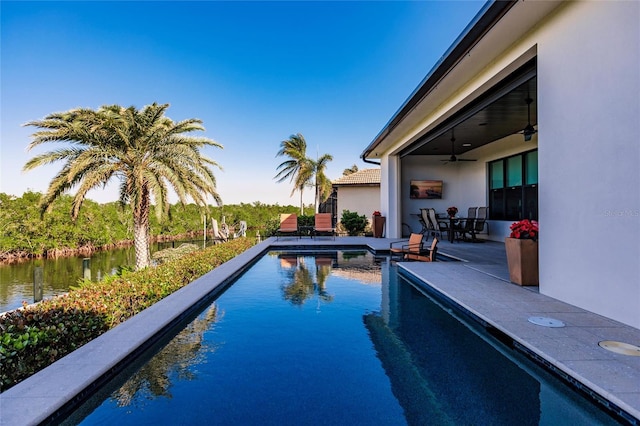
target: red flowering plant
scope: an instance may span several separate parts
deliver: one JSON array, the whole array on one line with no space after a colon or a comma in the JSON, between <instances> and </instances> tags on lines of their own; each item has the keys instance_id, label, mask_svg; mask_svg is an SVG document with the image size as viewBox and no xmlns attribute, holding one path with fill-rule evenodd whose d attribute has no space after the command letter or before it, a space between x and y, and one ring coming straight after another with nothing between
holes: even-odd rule
<instances>
[{"instance_id":1,"label":"red flowering plant","mask_svg":"<svg viewBox=\"0 0 640 426\"><path fill-rule=\"evenodd\" d=\"M449 217L454 217L458 212L458 208L454 206L452 206L447 208L447 213Z\"/></svg>"},{"instance_id":2,"label":"red flowering plant","mask_svg":"<svg viewBox=\"0 0 640 426\"><path fill-rule=\"evenodd\" d=\"M373 214L373 216L381 216L381 212L379 211L374 211Z\"/></svg>"},{"instance_id":3,"label":"red flowering plant","mask_svg":"<svg viewBox=\"0 0 640 426\"><path fill-rule=\"evenodd\" d=\"M537 240L539 232L538 222L534 220L524 219L514 223L510 227L511 233L509 238L522 239L531 239L535 241Z\"/></svg>"}]
</instances>

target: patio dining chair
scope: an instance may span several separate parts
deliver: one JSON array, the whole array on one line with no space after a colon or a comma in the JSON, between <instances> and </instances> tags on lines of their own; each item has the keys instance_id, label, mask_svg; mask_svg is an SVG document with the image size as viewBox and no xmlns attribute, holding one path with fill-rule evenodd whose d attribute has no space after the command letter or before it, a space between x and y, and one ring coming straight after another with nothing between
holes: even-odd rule
<instances>
[{"instance_id":1,"label":"patio dining chair","mask_svg":"<svg viewBox=\"0 0 640 426\"><path fill-rule=\"evenodd\" d=\"M477 216L475 221L474 230L474 234L483 233L486 225L486 233L489 234L488 226L488 222L486 222L487 217L487 213L488 207L478 207Z\"/></svg>"},{"instance_id":2,"label":"patio dining chair","mask_svg":"<svg viewBox=\"0 0 640 426\"><path fill-rule=\"evenodd\" d=\"M475 224L476 214L479 207L469 207L468 210L467 216L464 221L460 228L455 231L459 236L462 240L467 241L467 234L469 234L472 240L475 240Z\"/></svg>"},{"instance_id":3,"label":"patio dining chair","mask_svg":"<svg viewBox=\"0 0 640 426\"><path fill-rule=\"evenodd\" d=\"M446 221L442 220L438 220L436 214L435 209L431 208L428 211L430 221L434 229L433 229L432 233L434 236L438 236L442 238L442 234L445 233L449 234L451 231L449 228L449 224L448 220Z\"/></svg>"},{"instance_id":4,"label":"patio dining chair","mask_svg":"<svg viewBox=\"0 0 640 426\"><path fill-rule=\"evenodd\" d=\"M432 231L434 228L429 217L429 208L421 208L420 210L419 221L422 227L422 229L418 232L425 235L426 232L427 236L431 230Z\"/></svg>"}]
</instances>

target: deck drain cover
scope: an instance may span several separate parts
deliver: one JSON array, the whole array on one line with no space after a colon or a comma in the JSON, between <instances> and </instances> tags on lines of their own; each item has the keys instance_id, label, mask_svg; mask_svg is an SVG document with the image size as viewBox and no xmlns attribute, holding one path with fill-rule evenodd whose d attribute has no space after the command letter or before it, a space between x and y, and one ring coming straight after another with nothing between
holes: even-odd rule
<instances>
[{"instance_id":1,"label":"deck drain cover","mask_svg":"<svg viewBox=\"0 0 640 426\"><path fill-rule=\"evenodd\" d=\"M599 341L599 346L610 351L620 354L632 356L640 356L640 347L635 345L617 341Z\"/></svg>"},{"instance_id":2,"label":"deck drain cover","mask_svg":"<svg viewBox=\"0 0 640 426\"><path fill-rule=\"evenodd\" d=\"M556 319L545 317L530 317L529 316L528 321L534 324L546 327L558 328L563 327L566 325L561 321Z\"/></svg>"}]
</instances>

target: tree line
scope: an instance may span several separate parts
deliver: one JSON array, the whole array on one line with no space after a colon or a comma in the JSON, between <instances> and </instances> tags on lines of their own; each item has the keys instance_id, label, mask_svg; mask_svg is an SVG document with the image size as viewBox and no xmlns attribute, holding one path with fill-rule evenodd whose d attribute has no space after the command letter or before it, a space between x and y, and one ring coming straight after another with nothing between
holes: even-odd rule
<instances>
[{"instance_id":1,"label":"tree line","mask_svg":"<svg viewBox=\"0 0 640 426\"><path fill-rule=\"evenodd\" d=\"M76 221L72 219L69 213L73 202L73 195L62 195L53 202L49 213L42 216L39 206L42 194L38 192L25 192L20 198L0 192L0 260L8 260L21 257L37 257L66 252L71 254L80 249L90 250L113 247L123 244L130 244L134 239L132 206L118 202L98 203L86 198ZM253 236L257 231L263 236L270 236L278 226L280 213L294 213L299 209L295 206L270 205L257 202L218 206L209 206L206 214L208 232L211 227L211 217L220 223L224 217L226 223L231 227L245 220L249 231ZM154 214L150 216L150 234L152 239L202 236L204 228L203 221L205 212L199 205L175 203L169 206L167 217L160 222ZM306 214L313 215L313 206L305 206Z\"/></svg>"}]
</instances>

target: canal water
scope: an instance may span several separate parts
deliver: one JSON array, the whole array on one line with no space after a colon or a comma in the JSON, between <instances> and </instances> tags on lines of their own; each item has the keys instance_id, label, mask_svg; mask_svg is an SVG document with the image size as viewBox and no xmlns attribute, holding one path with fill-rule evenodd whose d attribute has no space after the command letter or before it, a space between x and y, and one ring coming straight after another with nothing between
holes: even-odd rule
<instances>
[{"instance_id":1,"label":"canal water","mask_svg":"<svg viewBox=\"0 0 640 426\"><path fill-rule=\"evenodd\" d=\"M13 264L0 264L0 313L21 307L23 301L34 303L34 269L41 266L43 274L43 297L47 298L68 292L70 287L77 285L83 276L83 256L52 259L35 259ZM135 266L135 251L134 246L123 248L97 252L90 257L91 280L98 281L108 275L116 273L122 268ZM203 246L203 240L196 241L181 241L154 243L151 247L151 253L173 246L177 247L183 243L191 243ZM213 240L208 240L207 245L213 244Z\"/></svg>"}]
</instances>

